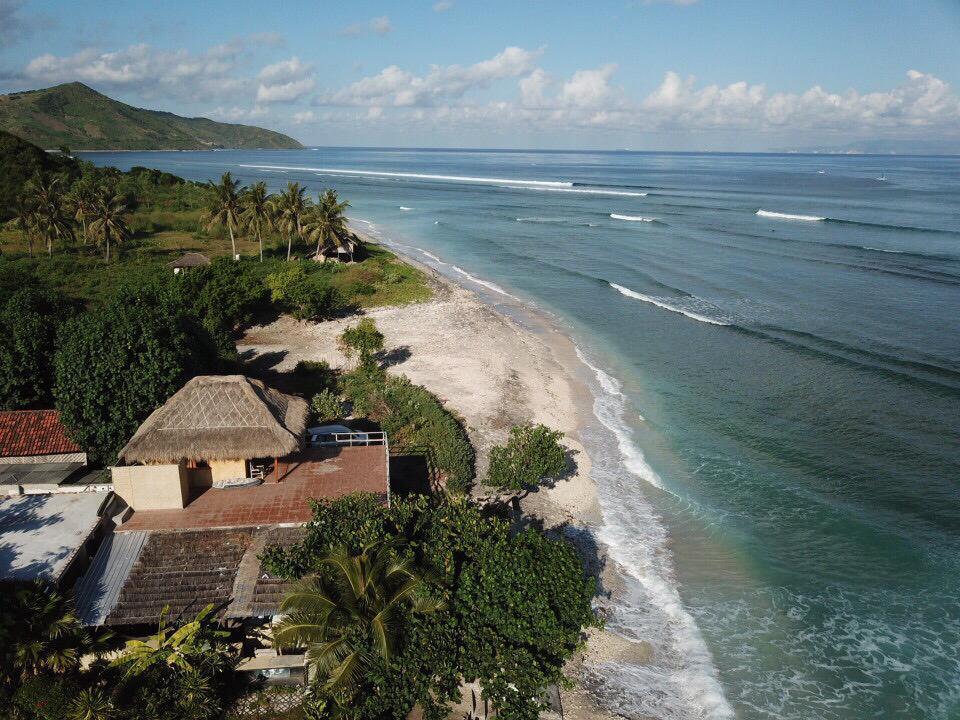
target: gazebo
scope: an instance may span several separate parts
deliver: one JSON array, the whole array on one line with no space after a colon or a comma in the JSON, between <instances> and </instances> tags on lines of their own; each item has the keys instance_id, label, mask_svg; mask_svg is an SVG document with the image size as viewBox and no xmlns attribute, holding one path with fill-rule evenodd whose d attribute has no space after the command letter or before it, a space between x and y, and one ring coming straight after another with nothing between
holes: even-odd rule
<instances>
[{"instance_id":1,"label":"gazebo","mask_svg":"<svg viewBox=\"0 0 960 720\"><path fill-rule=\"evenodd\" d=\"M334 261L347 262L353 262L353 257L356 250L359 245L359 240L356 236L352 234L341 239L341 245L331 244L321 247L319 254L315 252L311 253L310 257L318 262Z\"/></svg>"},{"instance_id":2,"label":"gazebo","mask_svg":"<svg viewBox=\"0 0 960 720\"><path fill-rule=\"evenodd\" d=\"M174 274L178 274L182 272L186 272L193 268L211 265L211 260L200 252L187 252L180 257L168 263L167 266L173 269Z\"/></svg>"},{"instance_id":3,"label":"gazebo","mask_svg":"<svg viewBox=\"0 0 960 720\"><path fill-rule=\"evenodd\" d=\"M183 508L189 500L192 490L242 483L254 476L250 460L273 457L274 471L279 475L279 459L303 448L308 411L307 401L269 388L259 381L240 375L194 377L147 418L119 454L122 465L113 469L115 491L135 510Z\"/></svg>"}]
</instances>

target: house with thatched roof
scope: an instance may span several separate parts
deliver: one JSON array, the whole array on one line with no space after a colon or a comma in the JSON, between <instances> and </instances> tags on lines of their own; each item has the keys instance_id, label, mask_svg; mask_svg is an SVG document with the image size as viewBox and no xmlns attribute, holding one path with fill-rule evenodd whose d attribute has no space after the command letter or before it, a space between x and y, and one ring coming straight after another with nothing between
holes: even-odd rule
<instances>
[{"instance_id":1,"label":"house with thatched roof","mask_svg":"<svg viewBox=\"0 0 960 720\"><path fill-rule=\"evenodd\" d=\"M200 252L186 252L180 257L168 263L167 266L173 269L174 274L178 274L182 272L186 272L193 268L207 266L211 264L211 260Z\"/></svg>"},{"instance_id":2,"label":"house with thatched roof","mask_svg":"<svg viewBox=\"0 0 960 720\"><path fill-rule=\"evenodd\" d=\"M120 464L112 470L115 491L136 511L184 508L197 489L241 485L257 477L252 460L273 458L273 468L280 468L277 460L303 448L308 406L305 400L267 387L260 381L239 375L194 377L147 418L119 454Z\"/></svg>"},{"instance_id":3,"label":"house with thatched roof","mask_svg":"<svg viewBox=\"0 0 960 720\"><path fill-rule=\"evenodd\" d=\"M345 262L353 262L354 255L360 244L359 238L355 234L350 234L340 239L340 244L330 244L322 246L319 253L315 251L311 253L308 257L318 262L334 261Z\"/></svg>"}]
</instances>

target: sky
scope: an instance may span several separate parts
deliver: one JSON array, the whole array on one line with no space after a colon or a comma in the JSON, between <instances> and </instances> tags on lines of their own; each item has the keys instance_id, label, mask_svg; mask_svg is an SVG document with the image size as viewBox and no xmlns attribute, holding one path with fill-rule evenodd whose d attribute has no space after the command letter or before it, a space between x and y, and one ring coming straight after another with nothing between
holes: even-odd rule
<instances>
[{"instance_id":1,"label":"sky","mask_svg":"<svg viewBox=\"0 0 960 720\"><path fill-rule=\"evenodd\" d=\"M960 151L960 0L560 0L401 0L394 2L283 1L270 3L170 0L163 2L0 0L0 92L43 87L76 80L132 105L277 129L311 145L745 151L864 148L902 151Z\"/></svg>"}]
</instances>

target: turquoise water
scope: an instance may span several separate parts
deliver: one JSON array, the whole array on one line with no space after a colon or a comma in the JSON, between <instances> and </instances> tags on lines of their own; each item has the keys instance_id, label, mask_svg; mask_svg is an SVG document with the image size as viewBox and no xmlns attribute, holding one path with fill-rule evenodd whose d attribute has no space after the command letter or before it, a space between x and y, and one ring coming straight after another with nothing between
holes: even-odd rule
<instances>
[{"instance_id":1,"label":"turquoise water","mask_svg":"<svg viewBox=\"0 0 960 720\"><path fill-rule=\"evenodd\" d=\"M203 181L230 169L246 183L264 178L275 190L296 179L314 190L332 186L352 202L352 215L378 235L496 301L512 295L551 313L576 341L594 387L596 421L586 431L605 514L599 534L627 573L627 588L609 624L623 634L652 642L655 652L651 666L608 668L596 682L626 715L659 717L826 718L960 718L960 158L908 157L372 150L321 149L298 151L89 154L99 164L152 166Z\"/></svg>"}]
</instances>

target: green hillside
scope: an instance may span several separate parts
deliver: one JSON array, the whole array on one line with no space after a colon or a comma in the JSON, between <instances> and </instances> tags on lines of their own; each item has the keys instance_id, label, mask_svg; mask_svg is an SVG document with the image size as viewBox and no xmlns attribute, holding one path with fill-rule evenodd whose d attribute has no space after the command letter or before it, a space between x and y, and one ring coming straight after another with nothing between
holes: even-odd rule
<instances>
[{"instance_id":1,"label":"green hillside","mask_svg":"<svg viewBox=\"0 0 960 720\"><path fill-rule=\"evenodd\" d=\"M46 149L53 149L65 144L72 150L196 150L220 148L301 148L301 144L288 136L258 127L217 122L204 118L184 118L168 112L140 109L112 99L80 83L69 83L45 89L0 95L0 130L5 130Z\"/></svg>"},{"instance_id":2,"label":"green hillside","mask_svg":"<svg viewBox=\"0 0 960 720\"><path fill-rule=\"evenodd\" d=\"M78 163L71 158L56 154L48 153L40 148L6 132L0 131L0 223L10 217L17 197L26 183L39 172L59 174L64 174L71 179L80 175Z\"/></svg>"}]
</instances>

